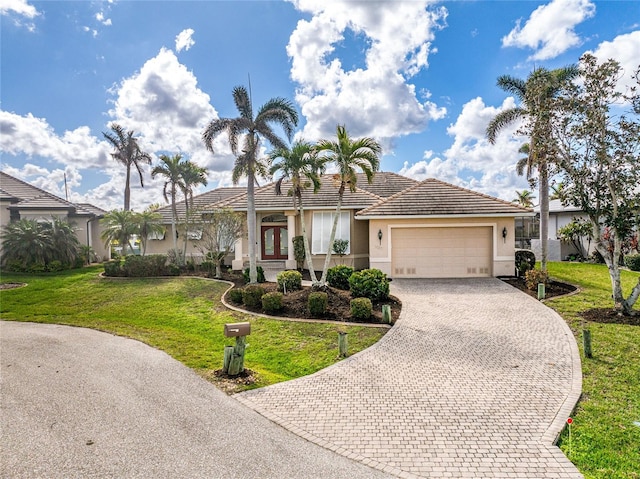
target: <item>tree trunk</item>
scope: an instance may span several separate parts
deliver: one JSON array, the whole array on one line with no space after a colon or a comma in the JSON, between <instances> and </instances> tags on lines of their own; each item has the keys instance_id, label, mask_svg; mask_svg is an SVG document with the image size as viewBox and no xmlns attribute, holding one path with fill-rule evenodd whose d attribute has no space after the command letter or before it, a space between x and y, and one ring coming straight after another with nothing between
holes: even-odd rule
<instances>
[{"instance_id":1,"label":"tree trunk","mask_svg":"<svg viewBox=\"0 0 640 479\"><path fill-rule=\"evenodd\" d=\"M303 243L305 251L305 256L311 280L313 285L317 285L319 284L314 270L309 241L306 231L306 224L304 214L304 209L301 202L299 207L300 213L301 226L303 238Z\"/></svg>"},{"instance_id":2,"label":"tree trunk","mask_svg":"<svg viewBox=\"0 0 640 479\"><path fill-rule=\"evenodd\" d=\"M248 180L247 189L247 219L248 237L249 273L250 283L257 283L257 269L256 246L256 215L255 206L254 187L255 179L253 162L249 166L247 176Z\"/></svg>"},{"instance_id":3,"label":"tree trunk","mask_svg":"<svg viewBox=\"0 0 640 479\"><path fill-rule=\"evenodd\" d=\"M542 163L539 168L539 186L540 208L540 228L541 250L541 270L545 272L547 271L548 248L548 235L549 213L549 189L547 165Z\"/></svg>"},{"instance_id":4,"label":"tree trunk","mask_svg":"<svg viewBox=\"0 0 640 479\"><path fill-rule=\"evenodd\" d=\"M174 252L177 252L177 228L176 230L177 217L176 200L174 191L172 191L172 216L171 221L173 241L173 246Z\"/></svg>"},{"instance_id":5,"label":"tree trunk","mask_svg":"<svg viewBox=\"0 0 640 479\"><path fill-rule=\"evenodd\" d=\"M124 193L124 210L129 212L130 208L130 163L127 163L126 168L125 190Z\"/></svg>"},{"instance_id":6,"label":"tree trunk","mask_svg":"<svg viewBox=\"0 0 640 479\"><path fill-rule=\"evenodd\" d=\"M326 283L326 278L331 258L332 251L336 233L338 221L340 214L342 200L344 188L342 185L339 191L339 196L336 211L333 220L333 224L330 236L328 247L324 264L323 269L322 276L320 280L320 286L324 286Z\"/></svg>"}]
</instances>

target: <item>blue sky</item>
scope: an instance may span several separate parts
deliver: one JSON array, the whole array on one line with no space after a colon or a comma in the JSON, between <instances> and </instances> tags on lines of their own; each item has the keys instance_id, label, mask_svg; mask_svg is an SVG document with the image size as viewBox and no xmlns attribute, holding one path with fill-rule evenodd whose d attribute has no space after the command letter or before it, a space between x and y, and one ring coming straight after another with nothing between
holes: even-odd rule
<instances>
[{"instance_id":1,"label":"blue sky","mask_svg":"<svg viewBox=\"0 0 640 479\"><path fill-rule=\"evenodd\" d=\"M524 78L536 66L554 68L576 62L586 50L603 59L616 58L630 74L640 61L640 1L553 0L549 1L355 1L331 0L253 1L157 1L151 0L71 1L0 0L1 28L0 149L2 170L63 197L65 173L71 201L92 203L106 209L123 207L124 169L113 160L102 134L114 121L139 133L141 146L154 156L179 153L209 170L209 188L229 185L233 159L224 136L215 141L215 155L206 151L200 139L204 126L214 118L238 116L230 96L234 86L248 84L249 75L255 106L277 95L293 100L302 118L296 135L312 140L334 136L336 124L345 124L351 136L373 136L385 146L381 167L419 179L434 177L509 200L528 183L514 172L522 139L506 130L495 145L488 145L483 134L489 120L503 108L514 105L514 100L494 85L502 73ZM143 189L133 177L132 207L140 211L153 202L163 203L161 180L152 181L147 170Z\"/></svg>"}]
</instances>

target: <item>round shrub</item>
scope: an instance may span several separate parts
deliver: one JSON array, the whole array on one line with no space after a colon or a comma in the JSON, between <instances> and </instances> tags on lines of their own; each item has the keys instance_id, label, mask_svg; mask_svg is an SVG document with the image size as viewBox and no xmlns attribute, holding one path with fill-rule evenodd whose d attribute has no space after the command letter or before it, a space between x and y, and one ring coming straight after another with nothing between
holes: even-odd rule
<instances>
[{"instance_id":1,"label":"round shrub","mask_svg":"<svg viewBox=\"0 0 640 479\"><path fill-rule=\"evenodd\" d=\"M243 300L243 293L242 289L234 288L229 291L228 296L229 300L237 304L242 304Z\"/></svg>"},{"instance_id":2,"label":"round shrub","mask_svg":"<svg viewBox=\"0 0 640 479\"><path fill-rule=\"evenodd\" d=\"M262 307L264 312L269 314L279 312L283 306L282 302L283 294L279 292L270 292L265 294L261 297Z\"/></svg>"},{"instance_id":3,"label":"round shrub","mask_svg":"<svg viewBox=\"0 0 640 479\"><path fill-rule=\"evenodd\" d=\"M525 281L526 285L529 290L533 291L537 290L537 285L540 283L547 285L549 280L547 272L537 269L531 269L525 273Z\"/></svg>"},{"instance_id":4,"label":"round shrub","mask_svg":"<svg viewBox=\"0 0 640 479\"><path fill-rule=\"evenodd\" d=\"M254 308L261 306L261 299L265 292L264 288L260 286L254 285L250 285L243 288L242 293L242 301L247 307Z\"/></svg>"},{"instance_id":5,"label":"round shrub","mask_svg":"<svg viewBox=\"0 0 640 479\"><path fill-rule=\"evenodd\" d=\"M285 293L302 289L302 275L299 271L293 270L286 270L278 273L276 278L278 286L278 290Z\"/></svg>"},{"instance_id":6,"label":"round shrub","mask_svg":"<svg viewBox=\"0 0 640 479\"><path fill-rule=\"evenodd\" d=\"M625 256L624 260L625 266L631 270L632 271L640 271L640 254L630 254Z\"/></svg>"},{"instance_id":7,"label":"round shrub","mask_svg":"<svg viewBox=\"0 0 640 479\"><path fill-rule=\"evenodd\" d=\"M103 263L104 271L105 276L112 277L124 276L124 272L121 267L121 260L110 260Z\"/></svg>"},{"instance_id":8,"label":"round shrub","mask_svg":"<svg viewBox=\"0 0 640 479\"><path fill-rule=\"evenodd\" d=\"M266 281L263 268L261 266L257 266L257 281L258 283L262 283L266 282ZM249 268L246 268L243 272L243 276L245 283L249 283L250 281L250 275Z\"/></svg>"},{"instance_id":9,"label":"round shrub","mask_svg":"<svg viewBox=\"0 0 640 479\"><path fill-rule=\"evenodd\" d=\"M372 314L372 301L368 298L361 297L351 300L350 305L350 309L352 318L360 320L366 320L370 318Z\"/></svg>"},{"instance_id":10,"label":"round shrub","mask_svg":"<svg viewBox=\"0 0 640 479\"><path fill-rule=\"evenodd\" d=\"M372 301L383 301L389 298L389 281L385 273L377 269L366 269L364 270L355 272L350 276L349 281L350 290L353 297L357 298L362 297L370 299Z\"/></svg>"},{"instance_id":11,"label":"round shrub","mask_svg":"<svg viewBox=\"0 0 640 479\"><path fill-rule=\"evenodd\" d=\"M308 308L311 315L315 317L319 317L323 316L326 312L327 307L328 303L328 297L327 293L323 292L313 292L309 294L308 301Z\"/></svg>"},{"instance_id":12,"label":"round shrub","mask_svg":"<svg viewBox=\"0 0 640 479\"><path fill-rule=\"evenodd\" d=\"M518 276L525 276L526 272L535 268L536 260L535 255L532 251L528 250L517 250L515 253L515 263Z\"/></svg>"},{"instance_id":13,"label":"round shrub","mask_svg":"<svg viewBox=\"0 0 640 479\"><path fill-rule=\"evenodd\" d=\"M350 290L349 280L355 269L345 265L337 265L327 270L327 281L330 286L338 289L345 290Z\"/></svg>"}]
</instances>

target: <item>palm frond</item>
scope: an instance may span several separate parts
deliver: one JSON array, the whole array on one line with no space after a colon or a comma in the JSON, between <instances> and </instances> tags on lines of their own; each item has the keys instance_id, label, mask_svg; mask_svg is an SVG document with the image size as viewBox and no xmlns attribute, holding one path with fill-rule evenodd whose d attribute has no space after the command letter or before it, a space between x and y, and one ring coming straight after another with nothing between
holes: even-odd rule
<instances>
[{"instance_id":1,"label":"palm frond","mask_svg":"<svg viewBox=\"0 0 640 479\"><path fill-rule=\"evenodd\" d=\"M491 144L495 144L498 134L502 129L516 121L526 117L527 111L519 107L515 107L503 111L497 114L489 123L486 129L486 134L487 138Z\"/></svg>"}]
</instances>

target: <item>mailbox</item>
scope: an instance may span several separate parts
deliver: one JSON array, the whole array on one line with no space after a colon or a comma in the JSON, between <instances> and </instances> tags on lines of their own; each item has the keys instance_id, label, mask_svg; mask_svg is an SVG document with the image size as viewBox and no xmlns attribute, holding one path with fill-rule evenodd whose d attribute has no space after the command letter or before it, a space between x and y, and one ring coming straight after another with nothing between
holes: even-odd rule
<instances>
[{"instance_id":1,"label":"mailbox","mask_svg":"<svg viewBox=\"0 0 640 479\"><path fill-rule=\"evenodd\" d=\"M227 337L233 337L246 336L250 334L251 328L251 322L242 322L240 323L228 323L224 325L224 335Z\"/></svg>"}]
</instances>

